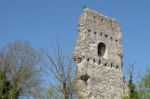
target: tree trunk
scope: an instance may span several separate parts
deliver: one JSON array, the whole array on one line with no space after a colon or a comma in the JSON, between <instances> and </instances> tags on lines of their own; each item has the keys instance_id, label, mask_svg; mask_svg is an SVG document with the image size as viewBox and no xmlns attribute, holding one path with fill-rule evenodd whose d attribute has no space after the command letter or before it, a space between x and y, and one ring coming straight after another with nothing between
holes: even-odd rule
<instances>
[{"instance_id":1,"label":"tree trunk","mask_svg":"<svg viewBox=\"0 0 150 99\"><path fill-rule=\"evenodd\" d=\"M67 90L68 92L66 84L64 81L63 85L64 97L64 99L68 99L68 95Z\"/></svg>"}]
</instances>

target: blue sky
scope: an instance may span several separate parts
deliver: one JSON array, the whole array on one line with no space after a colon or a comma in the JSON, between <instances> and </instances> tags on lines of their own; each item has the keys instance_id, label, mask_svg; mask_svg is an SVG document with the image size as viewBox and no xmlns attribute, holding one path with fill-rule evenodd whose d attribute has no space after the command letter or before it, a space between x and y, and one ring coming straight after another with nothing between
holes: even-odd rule
<instances>
[{"instance_id":1,"label":"blue sky","mask_svg":"<svg viewBox=\"0 0 150 99\"><path fill-rule=\"evenodd\" d=\"M123 33L123 37L124 59L124 66L128 66L129 63L137 62L135 68L139 71L143 72L145 70L146 66L150 66L150 52L149 54L150 48L150 18L150 5L149 7L150 1L148 0L0 0L0 47L2 48L10 42L16 40L26 40L30 42L34 47L38 48L51 49L56 43L56 38L61 44L65 45L65 49L72 50L77 36L77 27L79 16L82 12L82 7L85 5L92 9L100 12L108 16L116 18L119 22Z\"/></svg>"}]
</instances>

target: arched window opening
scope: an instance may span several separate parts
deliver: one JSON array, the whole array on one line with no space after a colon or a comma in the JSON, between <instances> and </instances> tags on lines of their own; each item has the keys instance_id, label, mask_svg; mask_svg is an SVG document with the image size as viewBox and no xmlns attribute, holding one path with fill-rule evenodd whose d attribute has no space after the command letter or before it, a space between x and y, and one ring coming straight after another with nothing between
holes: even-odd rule
<instances>
[{"instance_id":1,"label":"arched window opening","mask_svg":"<svg viewBox=\"0 0 150 99\"><path fill-rule=\"evenodd\" d=\"M98 45L98 56L103 57L104 54L106 49L106 45L103 43L101 41Z\"/></svg>"}]
</instances>

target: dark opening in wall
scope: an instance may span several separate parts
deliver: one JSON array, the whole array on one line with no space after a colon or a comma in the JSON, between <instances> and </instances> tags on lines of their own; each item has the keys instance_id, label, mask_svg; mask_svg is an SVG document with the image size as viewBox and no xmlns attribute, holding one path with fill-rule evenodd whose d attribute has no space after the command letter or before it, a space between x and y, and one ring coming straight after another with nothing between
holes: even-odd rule
<instances>
[{"instance_id":1,"label":"dark opening in wall","mask_svg":"<svg viewBox=\"0 0 150 99\"><path fill-rule=\"evenodd\" d=\"M108 36L106 33L105 35L106 39Z\"/></svg>"},{"instance_id":2,"label":"dark opening in wall","mask_svg":"<svg viewBox=\"0 0 150 99\"><path fill-rule=\"evenodd\" d=\"M118 69L119 67L117 64L116 68Z\"/></svg>"},{"instance_id":3,"label":"dark opening in wall","mask_svg":"<svg viewBox=\"0 0 150 99\"><path fill-rule=\"evenodd\" d=\"M104 66L107 66L107 63L105 63Z\"/></svg>"},{"instance_id":4,"label":"dark opening in wall","mask_svg":"<svg viewBox=\"0 0 150 99\"><path fill-rule=\"evenodd\" d=\"M117 38L115 41L118 42Z\"/></svg>"},{"instance_id":5,"label":"dark opening in wall","mask_svg":"<svg viewBox=\"0 0 150 99\"><path fill-rule=\"evenodd\" d=\"M94 64L95 63L95 59L93 59Z\"/></svg>"},{"instance_id":6,"label":"dark opening in wall","mask_svg":"<svg viewBox=\"0 0 150 99\"><path fill-rule=\"evenodd\" d=\"M101 64L101 60L99 60L99 66Z\"/></svg>"},{"instance_id":7,"label":"dark opening in wall","mask_svg":"<svg viewBox=\"0 0 150 99\"><path fill-rule=\"evenodd\" d=\"M90 58L87 58L88 63L90 60Z\"/></svg>"},{"instance_id":8,"label":"dark opening in wall","mask_svg":"<svg viewBox=\"0 0 150 99\"><path fill-rule=\"evenodd\" d=\"M121 58L119 59L123 59L123 55L124 54L120 53L117 55Z\"/></svg>"},{"instance_id":9,"label":"dark opening in wall","mask_svg":"<svg viewBox=\"0 0 150 99\"><path fill-rule=\"evenodd\" d=\"M89 32L91 32L90 28L88 31Z\"/></svg>"},{"instance_id":10,"label":"dark opening in wall","mask_svg":"<svg viewBox=\"0 0 150 99\"><path fill-rule=\"evenodd\" d=\"M113 67L113 63L111 63L111 69Z\"/></svg>"},{"instance_id":11,"label":"dark opening in wall","mask_svg":"<svg viewBox=\"0 0 150 99\"><path fill-rule=\"evenodd\" d=\"M111 40L114 38L110 37L110 41Z\"/></svg>"},{"instance_id":12,"label":"dark opening in wall","mask_svg":"<svg viewBox=\"0 0 150 99\"><path fill-rule=\"evenodd\" d=\"M93 33L96 34L96 32Z\"/></svg>"},{"instance_id":13,"label":"dark opening in wall","mask_svg":"<svg viewBox=\"0 0 150 99\"><path fill-rule=\"evenodd\" d=\"M100 33L100 35L101 37L103 33Z\"/></svg>"},{"instance_id":14,"label":"dark opening in wall","mask_svg":"<svg viewBox=\"0 0 150 99\"><path fill-rule=\"evenodd\" d=\"M106 49L106 45L104 43L100 42L98 45L98 55L99 57L103 57L104 54Z\"/></svg>"},{"instance_id":15,"label":"dark opening in wall","mask_svg":"<svg viewBox=\"0 0 150 99\"><path fill-rule=\"evenodd\" d=\"M103 18L101 18L101 21L103 21Z\"/></svg>"},{"instance_id":16,"label":"dark opening in wall","mask_svg":"<svg viewBox=\"0 0 150 99\"><path fill-rule=\"evenodd\" d=\"M84 82L87 86L87 82L90 77L88 74L85 74L80 76L80 80L84 81Z\"/></svg>"},{"instance_id":17,"label":"dark opening in wall","mask_svg":"<svg viewBox=\"0 0 150 99\"><path fill-rule=\"evenodd\" d=\"M94 16L94 21L96 17L97 16Z\"/></svg>"},{"instance_id":18,"label":"dark opening in wall","mask_svg":"<svg viewBox=\"0 0 150 99\"><path fill-rule=\"evenodd\" d=\"M92 95L92 92L90 92L90 95Z\"/></svg>"}]
</instances>

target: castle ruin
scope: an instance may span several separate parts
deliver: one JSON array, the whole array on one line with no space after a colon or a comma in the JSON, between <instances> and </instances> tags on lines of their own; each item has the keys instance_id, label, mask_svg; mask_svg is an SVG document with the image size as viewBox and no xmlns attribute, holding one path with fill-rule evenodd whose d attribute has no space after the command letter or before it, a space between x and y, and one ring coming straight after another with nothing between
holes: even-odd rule
<instances>
[{"instance_id":1,"label":"castle ruin","mask_svg":"<svg viewBox=\"0 0 150 99\"><path fill-rule=\"evenodd\" d=\"M79 96L83 98L80 99L122 99L122 98L124 94L123 87L124 83L123 82L122 61L123 54L122 49L122 35L121 30L117 21L113 19L103 15L88 8L85 8L82 13L79 20L78 27L78 37L75 46L75 50L73 56L73 58L77 65L78 69L77 76L78 78L77 85L79 89L78 92Z\"/></svg>"}]
</instances>

